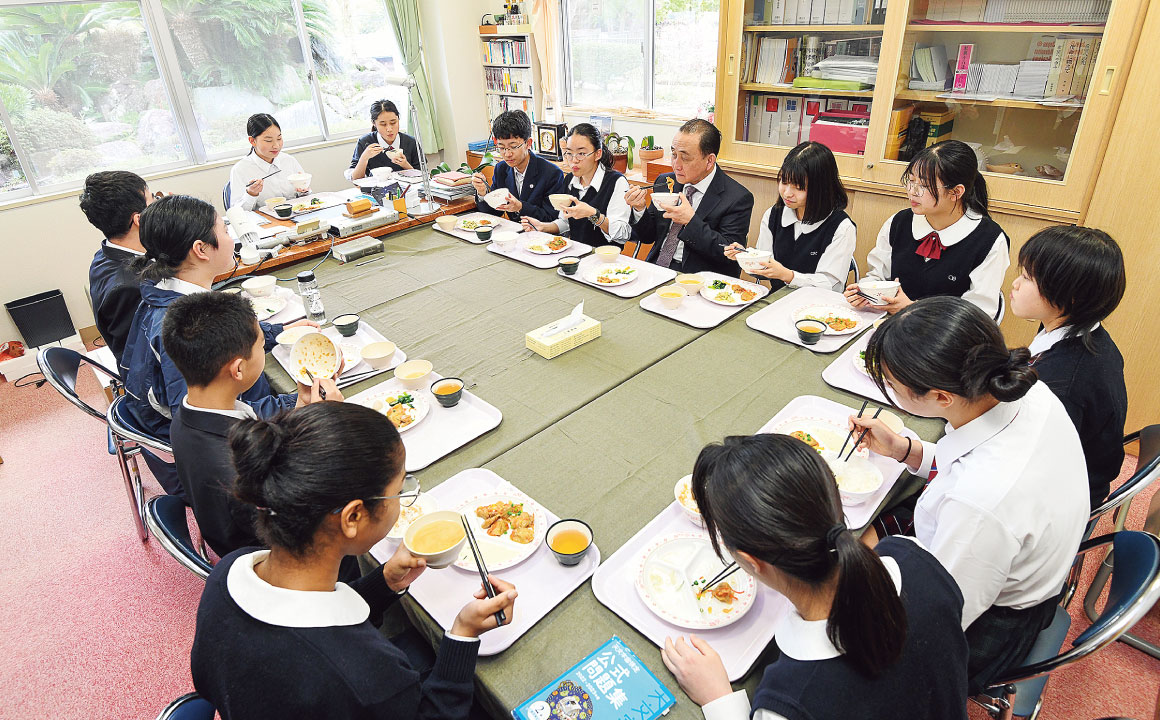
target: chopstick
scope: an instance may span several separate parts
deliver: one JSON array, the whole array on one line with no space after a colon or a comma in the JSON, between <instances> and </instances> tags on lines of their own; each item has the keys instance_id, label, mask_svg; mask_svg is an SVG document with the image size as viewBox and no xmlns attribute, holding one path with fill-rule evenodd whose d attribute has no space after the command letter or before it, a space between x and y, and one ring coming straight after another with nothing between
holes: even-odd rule
<instances>
[{"instance_id":1,"label":"chopstick","mask_svg":"<svg viewBox=\"0 0 1160 720\"><path fill-rule=\"evenodd\" d=\"M252 186L255 183L261 180L265 181L264 180L282 171L280 167L273 172L261 178L253 180L246 184L247 188Z\"/></svg>"},{"instance_id":2,"label":"chopstick","mask_svg":"<svg viewBox=\"0 0 1160 720\"><path fill-rule=\"evenodd\" d=\"M483 586L488 598L493 598L497 596L494 588L488 578L488 573L480 550L470 524L466 516L461 515L461 519ZM502 609L495 613L495 617L497 621L497 627L505 625L506 619L505 614Z\"/></svg>"},{"instance_id":3,"label":"chopstick","mask_svg":"<svg viewBox=\"0 0 1160 720\"><path fill-rule=\"evenodd\" d=\"M843 460L844 462L849 460L856 450L858 446L863 440L866 435L871 429L868 427L862 431L850 452ZM882 410L880 406L874 414L872 419L877 419ZM858 416L861 417L861 411Z\"/></svg>"},{"instance_id":4,"label":"chopstick","mask_svg":"<svg viewBox=\"0 0 1160 720\"><path fill-rule=\"evenodd\" d=\"M857 296L866 300L873 305L878 306L888 304L875 297L874 297L860 291L856 291Z\"/></svg>"},{"instance_id":5,"label":"chopstick","mask_svg":"<svg viewBox=\"0 0 1160 720\"><path fill-rule=\"evenodd\" d=\"M739 569L739 565L734 561L724 568L711 580L697 589L698 597L709 591L714 586L722 582Z\"/></svg>"},{"instance_id":6,"label":"chopstick","mask_svg":"<svg viewBox=\"0 0 1160 720\"><path fill-rule=\"evenodd\" d=\"M304 367L302 372L305 372L307 376L310 380L312 384L315 382L315 378L308 369ZM319 388L319 395L322 400L326 400L326 391L322 388L320 383Z\"/></svg>"},{"instance_id":7,"label":"chopstick","mask_svg":"<svg viewBox=\"0 0 1160 720\"><path fill-rule=\"evenodd\" d=\"M839 458L844 452L846 447L853 435L853 428L848 433L845 441L838 454ZM861 417L865 410L868 404L868 400L864 400L857 416ZM858 447L856 443L854 447Z\"/></svg>"}]
</instances>

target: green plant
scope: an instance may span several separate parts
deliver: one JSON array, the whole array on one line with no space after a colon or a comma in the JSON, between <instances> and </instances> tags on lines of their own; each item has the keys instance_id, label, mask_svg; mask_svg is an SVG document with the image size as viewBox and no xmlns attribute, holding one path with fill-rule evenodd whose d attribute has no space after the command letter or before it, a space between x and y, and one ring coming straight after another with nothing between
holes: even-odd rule
<instances>
[{"instance_id":1,"label":"green plant","mask_svg":"<svg viewBox=\"0 0 1160 720\"><path fill-rule=\"evenodd\" d=\"M662 149L655 144L655 136L649 135L642 138L640 149L643 150L657 150Z\"/></svg>"},{"instance_id":2,"label":"green plant","mask_svg":"<svg viewBox=\"0 0 1160 720\"><path fill-rule=\"evenodd\" d=\"M68 113L44 107L33 107L28 110L19 122L14 122L14 134L21 144L30 154L43 151L54 152L71 148L88 149L96 145L96 140L89 128L79 119Z\"/></svg>"},{"instance_id":3,"label":"green plant","mask_svg":"<svg viewBox=\"0 0 1160 720\"><path fill-rule=\"evenodd\" d=\"M59 177L64 177L79 171L87 172L97 159L91 151L78 148L72 148L55 153L48 163L48 170L51 175Z\"/></svg>"},{"instance_id":4,"label":"green plant","mask_svg":"<svg viewBox=\"0 0 1160 720\"><path fill-rule=\"evenodd\" d=\"M635 141L629 136L622 136L614 132L610 132L605 138L605 141L613 155L627 154L627 160L626 169L632 169L634 160L633 153L636 146Z\"/></svg>"},{"instance_id":5,"label":"green plant","mask_svg":"<svg viewBox=\"0 0 1160 720\"><path fill-rule=\"evenodd\" d=\"M10 118L16 120L23 116L31 102L31 95L27 89L18 85L4 83L0 83L0 101L8 112Z\"/></svg>"}]
</instances>

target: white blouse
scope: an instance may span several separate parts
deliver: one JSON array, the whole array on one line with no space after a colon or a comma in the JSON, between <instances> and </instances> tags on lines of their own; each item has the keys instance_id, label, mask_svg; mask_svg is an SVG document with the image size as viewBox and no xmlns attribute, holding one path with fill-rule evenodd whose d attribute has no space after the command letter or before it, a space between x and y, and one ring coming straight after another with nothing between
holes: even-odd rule
<instances>
[{"instance_id":1,"label":"white blouse","mask_svg":"<svg viewBox=\"0 0 1160 720\"><path fill-rule=\"evenodd\" d=\"M970 287L963 297L994 317L998 314L1003 281L1010 262L1007 237L1001 232L982 263L970 273ZM869 270L864 277L868 280L894 280L891 271L891 256L892 250L889 233L894 216L886 220L878 234L875 247L868 255ZM974 213L968 212L950 226L937 232L941 243L946 247L951 247L961 241L977 228L982 218ZM934 231L925 216L914 214L911 229L914 239L919 240Z\"/></svg>"},{"instance_id":2,"label":"white blouse","mask_svg":"<svg viewBox=\"0 0 1160 720\"><path fill-rule=\"evenodd\" d=\"M623 175L616 179L612 195L606 208L603 212L608 218L608 232L601 231L605 238L610 241L622 244L631 237L631 227L630 222L631 210L623 197L629 189L629 183ZM569 186L578 190L581 198L590 186L600 190L606 177L603 167L597 166L590 185L586 188L579 177L573 176ZM566 235L569 231L569 220L564 213L560 212L555 222L559 234Z\"/></svg>"},{"instance_id":3,"label":"white blouse","mask_svg":"<svg viewBox=\"0 0 1160 720\"><path fill-rule=\"evenodd\" d=\"M273 163L268 163L260 158L256 152L250 152L233 166L230 176L230 208L241 206L247 210L253 210L262 205L267 198L276 197L291 198L306 194L298 192L288 178L293 174L305 172L298 161L284 151L275 156ZM247 183L260 178L265 178L262 191L256 197L248 194L246 190ZM276 174L266 177L276 170L280 171Z\"/></svg>"},{"instance_id":4,"label":"white blouse","mask_svg":"<svg viewBox=\"0 0 1160 720\"><path fill-rule=\"evenodd\" d=\"M819 287L840 292L844 289L849 271L850 263L856 248L856 227L851 220L845 219L836 229L832 240L823 252L814 273L801 273L794 271L792 279L786 284L792 287ZM815 230L828 217L817 223L806 223L798 219L795 210L783 206L780 222L783 227L794 225L794 240ZM774 208L770 207L762 217L759 227L759 232L756 249L772 253L773 235L769 228L769 219Z\"/></svg>"}]
</instances>

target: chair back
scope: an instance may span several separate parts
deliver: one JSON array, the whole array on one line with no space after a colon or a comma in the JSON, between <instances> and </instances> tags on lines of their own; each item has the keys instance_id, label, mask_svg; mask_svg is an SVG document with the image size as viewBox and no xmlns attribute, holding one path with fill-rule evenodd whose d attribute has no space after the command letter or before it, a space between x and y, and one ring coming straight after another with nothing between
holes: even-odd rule
<instances>
[{"instance_id":1,"label":"chair back","mask_svg":"<svg viewBox=\"0 0 1160 720\"><path fill-rule=\"evenodd\" d=\"M859 267L855 258L851 257L849 270L847 279L849 278L849 274L853 274L853 283L856 284L860 282L860 272Z\"/></svg>"},{"instance_id":2,"label":"chair back","mask_svg":"<svg viewBox=\"0 0 1160 720\"><path fill-rule=\"evenodd\" d=\"M158 715L157 720L214 720L215 710L210 703L195 692L192 692L182 696L173 701Z\"/></svg>"},{"instance_id":3,"label":"chair back","mask_svg":"<svg viewBox=\"0 0 1160 720\"><path fill-rule=\"evenodd\" d=\"M76 386L80 365L84 363L91 365L96 371L104 374L115 381L121 382L118 374L72 349L56 346L41 348L37 355L37 363L47 382L72 404L91 416L106 422L106 413L83 400L77 392Z\"/></svg>"},{"instance_id":4,"label":"chair back","mask_svg":"<svg viewBox=\"0 0 1160 720\"><path fill-rule=\"evenodd\" d=\"M126 403L131 396L123 395L116 398L109 407L105 417L113 433L123 439L157 452L172 456L172 449L167 443L149 434L137 427L135 422L126 411Z\"/></svg>"},{"instance_id":5,"label":"chair back","mask_svg":"<svg viewBox=\"0 0 1160 720\"><path fill-rule=\"evenodd\" d=\"M1124 437L1124 445L1139 440L1140 448L1136 468L1132 476L1112 492L1100 506L1092 510L1088 526L1088 533L1094 531L1095 525L1102 516L1123 506L1145 489L1160 476L1160 425L1151 425Z\"/></svg>"},{"instance_id":6,"label":"chair back","mask_svg":"<svg viewBox=\"0 0 1160 720\"><path fill-rule=\"evenodd\" d=\"M231 186L230 181L227 181L223 188L223 192L222 199L224 210L228 211L230 208Z\"/></svg>"},{"instance_id":7,"label":"chair back","mask_svg":"<svg viewBox=\"0 0 1160 720\"><path fill-rule=\"evenodd\" d=\"M214 566L198 552L192 541L188 526L185 503L177 497L168 495L159 495L150 499L146 506L146 522L153 535L160 542L164 549L181 564L203 580L207 578Z\"/></svg>"}]
</instances>

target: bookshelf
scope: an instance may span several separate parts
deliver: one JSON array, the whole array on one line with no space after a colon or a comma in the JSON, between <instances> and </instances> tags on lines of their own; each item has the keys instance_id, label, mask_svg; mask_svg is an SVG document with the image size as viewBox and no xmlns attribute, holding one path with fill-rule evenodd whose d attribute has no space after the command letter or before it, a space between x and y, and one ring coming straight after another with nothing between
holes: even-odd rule
<instances>
[{"instance_id":1,"label":"bookshelf","mask_svg":"<svg viewBox=\"0 0 1160 720\"><path fill-rule=\"evenodd\" d=\"M938 139L960 139L977 147L988 182L996 206L1033 217L1076 222L1090 195L1123 89L1122 69L1129 67L1139 39L1138 25L1148 4L1141 0L1076 0L1070 5L1044 0L855 0L855 16L870 21L864 24L825 22L834 2L843 20L851 16L845 0L722 0L716 108L723 141L720 163L728 170L767 178L773 176L785 153L800 140L821 139L835 149L841 175L850 188L901 197L899 180L907 159L899 134L910 129L907 114L927 119L928 125L916 125ZM803 57L807 36L812 48L821 43L823 58L846 53L864 57L850 67L868 83L862 87L831 89L784 86L817 60ZM836 129L830 126L827 106L840 109L843 103L869 112L857 120L833 118L852 125ZM938 97L954 90L960 46L973 47L959 91L953 97ZM817 24L797 22L806 1ZM769 23L767 12L780 6L784 23ZM1063 86L1064 65L1071 64L1067 92L1050 92ZM768 131L769 114L777 113L777 133ZM776 55L771 79L764 53ZM844 69L840 64L825 73L841 76ZM756 124L765 134L754 135L755 107L759 115ZM1059 8L1072 8L1073 15L1060 15ZM765 61L767 73L753 72ZM787 13L796 6L792 25ZM935 72L944 53L947 61Z\"/></svg>"},{"instance_id":2,"label":"bookshelf","mask_svg":"<svg viewBox=\"0 0 1160 720\"><path fill-rule=\"evenodd\" d=\"M530 25L479 25L480 53L489 123L501 112L512 109L523 109L534 122L541 117L543 109L540 88L540 74L535 54L535 41Z\"/></svg>"}]
</instances>

